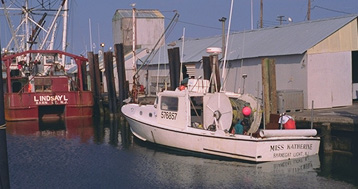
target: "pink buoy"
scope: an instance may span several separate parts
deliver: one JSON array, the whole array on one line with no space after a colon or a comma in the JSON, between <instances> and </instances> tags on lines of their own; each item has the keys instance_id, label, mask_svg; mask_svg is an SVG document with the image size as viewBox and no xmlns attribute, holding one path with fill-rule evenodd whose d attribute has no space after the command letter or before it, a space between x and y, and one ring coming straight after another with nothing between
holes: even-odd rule
<instances>
[{"instance_id":1,"label":"pink buoy","mask_svg":"<svg viewBox=\"0 0 358 189\"><path fill-rule=\"evenodd\" d=\"M245 116L249 116L251 113L251 108L246 106L246 108L245 106L242 110L243 115Z\"/></svg>"}]
</instances>

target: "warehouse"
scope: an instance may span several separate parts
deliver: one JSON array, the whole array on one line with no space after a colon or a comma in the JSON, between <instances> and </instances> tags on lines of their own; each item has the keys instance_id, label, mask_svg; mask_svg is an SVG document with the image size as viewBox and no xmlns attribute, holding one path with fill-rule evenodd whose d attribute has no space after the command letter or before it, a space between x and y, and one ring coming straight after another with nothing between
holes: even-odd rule
<instances>
[{"instance_id":1,"label":"warehouse","mask_svg":"<svg viewBox=\"0 0 358 189\"><path fill-rule=\"evenodd\" d=\"M261 98L262 90L261 62L263 58L270 58L275 60L276 68L276 81L277 91L282 93L294 91L302 94L303 98L301 104L304 109L310 109L313 100L315 109L320 108L327 108L352 105L352 101L358 98L358 33L357 14L348 16L296 23L292 23L275 27L234 33L230 34L227 50L227 77L225 84L226 91L243 92L250 93ZM203 75L202 68L202 57L208 55L205 50L209 47L222 47L222 36L215 36L201 39L188 39L175 41L159 49L155 56L142 72L149 75L147 80L142 76L141 81L148 84L148 90L153 90L156 82L168 81L168 66L167 49L176 47L180 48L182 62L187 67L189 75L197 77ZM243 74L248 75L244 80Z\"/></svg>"}]
</instances>

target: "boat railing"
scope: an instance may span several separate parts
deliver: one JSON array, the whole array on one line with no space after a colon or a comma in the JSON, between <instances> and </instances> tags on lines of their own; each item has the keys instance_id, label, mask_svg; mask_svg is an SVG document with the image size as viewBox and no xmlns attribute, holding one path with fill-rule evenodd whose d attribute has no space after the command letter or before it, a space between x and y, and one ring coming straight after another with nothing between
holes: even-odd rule
<instances>
[{"instance_id":1,"label":"boat railing","mask_svg":"<svg viewBox=\"0 0 358 189\"><path fill-rule=\"evenodd\" d=\"M15 92L19 95L23 93L40 92L53 92L53 91L51 88L51 86L55 83L51 82L48 84L36 84L36 83L35 79L37 78L38 79L42 77L32 77L21 87L22 88L18 91ZM77 91L79 88L79 83L74 79L68 76L64 75L67 79L68 92L69 91ZM33 84L30 83L34 80ZM51 76L51 78L54 78L54 76ZM11 93L11 91L8 92ZM40 90L39 88L40 85Z\"/></svg>"}]
</instances>

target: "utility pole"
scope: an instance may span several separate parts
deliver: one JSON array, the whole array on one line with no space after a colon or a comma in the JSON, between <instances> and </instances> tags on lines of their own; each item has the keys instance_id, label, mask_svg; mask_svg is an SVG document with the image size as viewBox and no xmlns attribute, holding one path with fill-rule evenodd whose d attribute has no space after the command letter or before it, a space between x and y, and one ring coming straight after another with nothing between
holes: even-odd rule
<instances>
[{"instance_id":1,"label":"utility pole","mask_svg":"<svg viewBox=\"0 0 358 189\"><path fill-rule=\"evenodd\" d=\"M260 28L263 28L263 0L260 0Z\"/></svg>"},{"instance_id":2,"label":"utility pole","mask_svg":"<svg viewBox=\"0 0 358 189\"><path fill-rule=\"evenodd\" d=\"M251 0L251 30L253 30L253 0Z\"/></svg>"},{"instance_id":3,"label":"utility pole","mask_svg":"<svg viewBox=\"0 0 358 189\"><path fill-rule=\"evenodd\" d=\"M0 188L2 188L6 189L10 188L9 174L8 163L7 144L6 135L6 125L4 109L4 101L3 82L0 82ZM0 81L4 81L1 73L0 76ZM0 54L0 62L2 62L1 56L2 58L1 51ZM1 50L1 45L0 48Z\"/></svg>"},{"instance_id":4,"label":"utility pole","mask_svg":"<svg viewBox=\"0 0 358 189\"><path fill-rule=\"evenodd\" d=\"M225 22L227 18L223 17L222 18L218 20L221 22L222 22L222 54L224 57L226 47L225 46Z\"/></svg>"},{"instance_id":5,"label":"utility pole","mask_svg":"<svg viewBox=\"0 0 358 189\"><path fill-rule=\"evenodd\" d=\"M307 15L307 20L309 21L310 20L311 10L311 0L308 0L308 4Z\"/></svg>"}]
</instances>

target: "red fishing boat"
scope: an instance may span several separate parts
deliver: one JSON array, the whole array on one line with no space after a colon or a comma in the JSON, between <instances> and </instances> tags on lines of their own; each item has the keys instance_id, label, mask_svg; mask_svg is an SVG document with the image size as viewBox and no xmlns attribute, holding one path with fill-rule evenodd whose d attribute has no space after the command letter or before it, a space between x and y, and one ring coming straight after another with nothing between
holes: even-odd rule
<instances>
[{"instance_id":1,"label":"red fishing boat","mask_svg":"<svg viewBox=\"0 0 358 189\"><path fill-rule=\"evenodd\" d=\"M12 0L8 1L2 1L2 11L10 32L8 38L9 40L2 50L2 70L4 81L4 95L5 117L6 121L39 120L53 118L92 117L93 98L92 93L87 85L86 58L68 53L66 48L72 44L67 43L67 28L69 8L69 0L61 0L39 1L25 0L20 3L17 1ZM73 70L64 69L69 65L73 65ZM54 50L55 47L59 49L62 46L61 50ZM63 23L62 26L57 23Z\"/></svg>"},{"instance_id":2,"label":"red fishing boat","mask_svg":"<svg viewBox=\"0 0 358 189\"><path fill-rule=\"evenodd\" d=\"M12 54L6 54L2 57L4 68L3 73L6 72L5 81L6 90L4 94L5 118L8 121L37 120L49 118L56 118L91 117L93 113L93 98L92 93L87 86L86 65L87 59L84 57L57 50L30 50ZM59 61L67 57L74 61L77 66L77 72L70 75L65 72L64 67Z\"/></svg>"}]
</instances>

